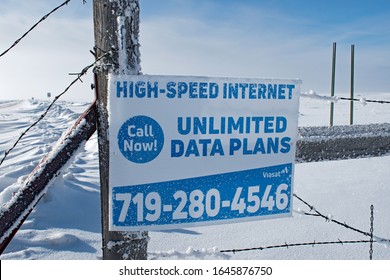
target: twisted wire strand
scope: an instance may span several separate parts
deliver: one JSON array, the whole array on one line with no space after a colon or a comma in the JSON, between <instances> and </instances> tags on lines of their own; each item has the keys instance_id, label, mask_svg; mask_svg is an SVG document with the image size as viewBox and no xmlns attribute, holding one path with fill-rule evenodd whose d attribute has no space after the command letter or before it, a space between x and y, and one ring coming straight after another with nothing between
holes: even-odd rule
<instances>
[{"instance_id":1,"label":"twisted wire strand","mask_svg":"<svg viewBox=\"0 0 390 280\"><path fill-rule=\"evenodd\" d=\"M313 247L317 245L331 245L340 244L338 245L350 244L369 243L372 241L368 240L343 240L343 241L339 239L338 241L315 241L311 242L293 243L288 244L286 243L277 245L273 245L254 247L250 248L230 249L221 250L218 252L223 253L232 253L234 254L238 252L252 251L259 250L275 249L282 248L296 247L307 246L311 246ZM371 242L375 242L377 241L373 241Z\"/></svg>"},{"instance_id":2,"label":"twisted wire strand","mask_svg":"<svg viewBox=\"0 0 390 280\"><path fill-rule=\"evenodd\" d=\"M28 132L30 130L35 126L41 121L42 121L47 114L59 98L65 94L77 81L81 81L81 77L86 74L89 69L93 67L100 61L104 58L112 54L112 52L110 51L103 54L99 57L94 62L87 66L83 68L81 72L77 73L77 77L65 88L63 92L56 96L46 109L42 115L23 132L21 134L17 140L14 143L11 148L6 151L1 161L0 162L0 167L10 153L18 144L22 139Z\"/></svg>"},{"instance_id":3,"label":"twisted wire strand","mask_svg":"<svg viewBox=\"0 0 390 280\"><path fill-rule=\"evenodd\" d=\"M7 49L0 54L0 57L4 56L7 53L12 49L24 38L34 29L41 23L45 20L52 14L56 12L58 10L66 5L71 1L69 0L67 0L55 8L47 14L45 15L37 22L27 31L19 38Z\"/></svg>"}]
</instances>

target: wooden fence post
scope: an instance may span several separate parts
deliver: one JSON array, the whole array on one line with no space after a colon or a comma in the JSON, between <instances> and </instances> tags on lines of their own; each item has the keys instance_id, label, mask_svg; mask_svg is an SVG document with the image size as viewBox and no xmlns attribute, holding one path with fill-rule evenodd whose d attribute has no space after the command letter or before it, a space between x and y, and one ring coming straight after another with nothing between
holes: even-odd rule
<instances>
[{"instance_id":1,"label":"wooden fence post","mask_svg":"<svg viewBox=\"0 0 390 280\"><path fill-rule=\"evenodd\" d=\"M108 227L109 223L109 163L110 157L108 132L108 111L107 107L108 93L108 83L107 76L110 74L120 74L124 75L135 74L140 74L140 58L138 38L139 32L139 0L94 0L93 4L94 16L95 48L98 57L109 51L113 51L111 55L104 58L102 62L95 70L98 116L98 131L99 153L102 209L102 227L103 259L147 259L147 252L148 232L121 232L109 231Z\"/></svg>"},{"instance_id":2,"label":"wooden fence post","mask_svg":"<svg viewBox=\"0 0 390 280\"><path fill-rule=\"evenodd\" d=\"M45 194L49 184L53 179L61 174L61 169L72 157L80 146L91 137L96 130L96 112L95 103L93 103L84 114L81 115L73 126L58 142L56 148L52 150L49 154L42 159L13 197L7 204L8 211L0 211L0 256L6 248L23 223L40 200Z\"/></svg>"}]
</instances>

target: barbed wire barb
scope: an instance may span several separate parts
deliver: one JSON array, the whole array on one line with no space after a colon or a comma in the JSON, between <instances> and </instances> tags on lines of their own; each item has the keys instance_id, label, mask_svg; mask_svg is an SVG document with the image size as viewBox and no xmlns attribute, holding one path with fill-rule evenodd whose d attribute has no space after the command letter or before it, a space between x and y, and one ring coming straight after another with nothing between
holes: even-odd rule
<instances>
[{"instance_id":1,"label":"barbed wire barb","mask_svg":"<svg viewBox=\"0 0 390 280\"><path fill-rule=\"evenodd\" d=\"M12 49L24 38L34 29L42 22L47 19L50 15L54 13L61 8L69 3L72 0L67 0L61 4L52 10L52 11L45 15L37 22L26 32L19 38L7 49L0 54L0 57L4 56L7 53Z\"/></svg>"},{"instance_id":2,"label":"barbed wire barb","mask_svg":"<svg viewBox=\"0 0 390 280\"><path fill-rule=\"evenodd\" d=\"M94 62L87 66L83 68L81 72L77 74L77 77L67 86L63 92L56 96L46 109L42 115L23 132L21 134L19 137L12 146L11 148L6 151L5 152L4 156L0 162L0 166L1 166L9 154L18 144L22 139L28 132L31 129L39 123L47 114L59 98L65 94L76 82L80 80L80 77L86 74L89 69L93 67L100 61L107 56L111 55L112 53L111 51L103 54L94 61Z\"/></svg>"},{"instance_id":3,"label":"barbed wire barb","mask_svg":"<svg viewBox=\"0 0 390 280\"><path fill-rule=\"evenodd\" d=\"M358 99L359 98L342 97L338 96L332 96L332 97L321 95L318 94L313 91L308 92L310 93L302 92L300 94L301 97L315 99L329 102L334 103L338 102L340 100L358 102L362 103L364 105L367 103L375 103L386 104L390 104L390 101L386 100L378 100L362 98Z\"/></svg>"},{"instance_id":4,"label":"barbed wire barb","mask_svg":"<svg viewBox=\"0 0 390 280\"><path fill-rule=\"evenodd\" d=\"M339 97L340 100L352 101L356 102L360 102L375 103L386 104L390 104L390 101L380 100L364 99L365 98L361 99L353 98Z\"/></svg>"},{"instance_id":5,"label":"barbed wire barb","mask_svg":"<svg viewBox=\"0 0 390 280\"><path fill-rule=\"evenodd\" d=\"M320 241L296 243L289 243L285 242L284 244L274 245L265 246L249 248L231 249L225 249L218 251L221 253L233 253L235 254L239 252L250 251L262 250L271 249L285 248L290 249L288 248L292 247L311 246L314 247L317 245L333 245L340 244L342 245L347 244L351 244L368 243L373 242L373 243L377 242L376 240L370 241L372 240L347 240L343 241L339 239L336 241Z\"/></svg>"},{"instance_id":6,"label":"barbed wire barb","mask_svg":"<svg viewBox=\"0 0 390 280\"><path fill-rule=\"evenodd\" d=\"M363 231L349 225L345 222L341 222L337 220L324 215L320 212L317 210L315 210L316 214L309 213L305 212L303 213L304 215L321 217L327 221L340 225L350 230L357 232L366 236L371 237L372 234L369 232ZM305 201L300 197L296 194L294 192L293 196L302 202L311 209L315 209L314 207ZM377 241L390 243L390 239L376 236L372 235L377 239Z\"/></svg>"},{"instance_id":7,"label":"barbed wire barb","mask_svg":"<svg viewBox=\"0 0 390 280\"><path fill-rule=\"evenodd\" d=\"M328 215L327 217L317 210L311 205L305 201L300 197L296 194L295 193L292 195L311 209L315 209L314 210L317 215L315 215L321 217L326 220L324 221L332 222L347 228L354 231L358 232L366 236L370 236L370 233L366 232L350 226L345 223L347 222L342 223L334 219L330 219ZM313 216L312 214L311 216Z\"/></svg>"}]
</instances>

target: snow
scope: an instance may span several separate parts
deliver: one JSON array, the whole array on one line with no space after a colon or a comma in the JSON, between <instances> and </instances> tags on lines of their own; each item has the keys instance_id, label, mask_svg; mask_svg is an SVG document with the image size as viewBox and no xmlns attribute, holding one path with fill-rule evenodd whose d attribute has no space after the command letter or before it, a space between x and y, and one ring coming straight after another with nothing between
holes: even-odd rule
<instances>
[{"instance_id":1,"label":"snow","mask_svg":"<svg viewBox=\"0 0 390 280\"><path fill-rule=\"evenodd\" d=\"M269 259L273 260L294 259L369 259L369 243L302 246L246 251L233 253L220 251L235 249L255 248L287 244L330 241L369 240L367 236L334 223L332 219L366 232L370 232L370 206L374 204L374 232L375 238L373 259L390 259L389 242L382 239L390 239L390 203L389 171L390 156L296 164L294 192L329 219L304 214L315 212L294 197L293 204L294 212L292 218L287 218L172 230L149 232L148 254L150 259L213 259L217 260L232 259ZM99 177L97 136L94 134L63 172L50 186L46 194L30 215L0 258L5 259L102 259ZM44 120L31 130L11 153L0 168L0 205L4 206L43 157L52 150L61 136L88 107L87 103L58 101ZM49 101L29 100L15 101L0 101L0 144L1 158L23 131L45 111ZM359 95L360 102L355 103L355 124L381 124L389 121L390 111L387 104L367 103L367 99L388 100L390 94ZM326 126L329 122L329 98L319 98L310 93L301 97L299 126ZM348 125L349 101L338 100L335 104L335 125Z\"/></svg>"},{"instance_id":2,"label":"snow","mask_svg":"<svg viewBox=\"0 0 390 280\"><path fill-rule=\"evenodd\" d=\"M328 96L320 95L315 92L312 90L307 93L301 93L301 95L302 97L307 98L318 100L327 101L331 103L334 103L338 102L339 98L336 96Z\"/></svg>"}]
</instances>

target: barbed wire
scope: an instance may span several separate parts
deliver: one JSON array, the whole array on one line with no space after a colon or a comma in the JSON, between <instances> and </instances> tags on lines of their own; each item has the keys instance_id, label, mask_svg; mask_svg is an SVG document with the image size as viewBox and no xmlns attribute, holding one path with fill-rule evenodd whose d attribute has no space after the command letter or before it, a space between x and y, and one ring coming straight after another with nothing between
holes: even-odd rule
<instances>
[{"instance_id":1,"label":"barbed wire","mask_svg":"<svg viewBox=\"0 0 390 280\"><path fill-rule=\"evenodd\" d=\"M343 223L332 218L323 214L320 212L313 206L304 200L295 193L294 192L293 196L303 203L308 207L309 207L310 211L314 211L316 214L309 213L305 212L303 212L303 214L311 216L318 216L323 218L328 222L332 222L344 227L348 229L362 234L366 236L370 236L371 234L368 232L363 231L348 225L349 224Z\"/></svg>"},{"instance_id":2,"label":"barbed wire","mask_svg":"<svg viewBox=\"0 0 390 280\"><path fill-rule=\"evenodd\" d=\"M68 4L71 0L67 0L61 4L45 15L37 22L27 31L19 38L7 49L0 54L0 57L4 56L7 53L13 48L24 38L34 29L41 23L45 20L52 14L54 13L61 8Z\"/></svg>"},{"instance_id":3,"label":"barbed wire","mask_svg":"<svg viewBox=\"0 0 390 280\"><path fill-rule=\"evenodd\" d=\"M338 99L342 100L346 100L351 101L365 103L375 103L386 104L390 104L390 101L380 100L375 100L362 98L360 99L354 98L338 97Z\"/></svg>"},{"instance_id":4,"label":"barbed wire","mask_svg":"<svg viewBox=\"0 0 390 280\"><path fill-rule=\"evenodd\" d=\"M311 246L313 247L317 245L333 245L337 244L341 245L348 244L369 243L372 241L368 240L342 240L338 239L338 241L319 241L296 243L286 243L277 245L273 245L254 247L250 248L232 249L221 250L218 252L223 253L232 253L234 254L238 252L252 251L259 250L275 249L280 248L298 247L303 246ZM377 241L373 241L371 242L375 242Z\"/></svg>"},{"instance_id":5,"label":"barbed wire","mask_svg":"<svg viewBox=\"0 0 390 280\"><path fill-rule=\"evenodd\" d=\"M300 247L309 246L314 247L318 245L334 245L357 244L361 244L370 243L370 240L342 240L338 239L337 241L315 241L311 242L291 243L287 243L275 245L271 245L255 247L250 248L230 249L223 249L221 250L215 247L208 249L195 249L190 246L186 252L182 252L171 250L164 252L159 251L157 252L148 252L149 259L154 260L161 258L174 258L172 257L181 258L194 258L192 257L203 259L208 256L212 256L221 258L226 259L230 259L229 252L234 254L242 252L255 251L260 251L272 249L279 249L284 248L288 249L291 247ZM373 241L374 243L377 241Z\"/></svg>"},{"instance_id":6,"label":"barbed wire","mask_svg":"<svg viewBox=\"0 0 390 280\"><path fill-rule=\"evenodd\" d=\"M344 222L343 223L323 214L319 211L312 205L294 193L293 196L300 201L306 205L314 213L298 211L300 213L310 216L320 217L324 219L328 222L332 222L344 227L348 229L359 233L369 237L369 240L342 240L338 239L338 241L320 241L293 243L287 243L275 245L262 246L246 248L232 249L227 249L219 250L220 253L233 253L249 251L260 250L295 247L304 246L327 245L332 245L339 244L341 245L348 244L369 243L370 245L369 256L370 254L370 260L372 259L373 247L373 243L386 242L390 242L390 239L382 238L376 236L374 240L373 229L373 206L370 207L370 219L371 225L369 233L351 226Z\"/></svg>"},{"instance_id":7,"label":"barbed wire","mask_svg":"<svg viewBox=\"0 0 390 280\"><path fill-rule=\"evenodd\" d=\"M311 242L286 243L280 244L244 248L224 249L220 250L215 248L207 250L205 252L209 254L211 252L215 255L221 254L232 253L234 254L240 252L254 251L285 248L296 247L324 245L334 245L357 244L363 244L370 243L369 258L372 261L373 247L373 243L390 242L390 240L388 239L374 237L373 232L373 210L374 208L371 204L370 211L370 232L363 231L356 228L340 222L334 219L324 215L319 211L312 205L304 200L300 197L294 193L294 197L296 198L306 205L310 210L315 212L314 214L312 213L297 211L296 212L305 214L306 215L320 217L324 219L328 222L333 222L346 228L357 232L369 237L369 240L343 240L339 239L336 241L317 241L315 240ZM184 253L174 252L173 253L169 252L164 253L164 252L155 253L151 252L151 255L155 257L160 257L185 256L189 255L188 252ZM192 249L191 251L202 253L204 250L200 251L194 250Z\"/></svg>"},{"instance_id":8,"label":"barbed wire","mask_svg":"<svg viewBox=\"0 0 390 280\"><path fill-rule=\"evenodd\" d=\"M300 96L313 99L331 102L334 103L338 102L340 100L358 102L363 103L361 104L371 103L390 104L390 101L384 100L378 100L362 98L358 99L359 98L342 97L338 96L328 96L320 95L314 92L315 91L310 91L309 93L305 92L300 93Z\"/></svg>"},{"instance_id":9,"label":"barbed wire","mask_svg":"<svg viewBox=\"0 0 390 280\"><path fill-rule=\"evenodd\" d=\"M349 225L345 222L341 222L332 218L331 219L331 215L326 216L320 212L313 206L304 200L295 193L292 195L299 200L307 206L310 210L315 212L315 214L306 212L299 212L305 215L312 216L317 216L322 218L326 220L325 221L334 223L338 225L342 226L348 229L359 233L369 237L371 238L372 235L373 239L375 237L376 241L381 242L390 242L390 239L386 238L379 237L377 236L373 236L371 232L364 231L356 228Z\"/></svg>"},{"instance_id":10,"label":"barbed wire","mask_svg":"<svg viewBox=\"0 0 390 280\"><path fill-rule=\"evenodd\" d=\"M31 129L44 119L44 118L58 99L66 93L77 81L81 81L82 83L81 77L86 74L89 69L93 67L100 61L104 58L108 56L112 55L112 51L108 51L101 55L101 56L96 58L95 62L94 62L87 66L82 69L80 73L71 73L71 75L77 75L77 77L65 88L63 92L56 96L46 109L42 115L33 123L25 130L23 131L19 137L12 146L11 148L6 151L5 152L4 156L0 162L0 166L1 166L9 154L18 144L21 140L28 132Z\"/></svg>"},{"instance_id":11,"label":"barbed wire","mask_svg":"<svg viewBox=\"0 0 390 280\"><path fill-rule=\"evenodd\" d=\"M373 232L366 232L346 224L324 215L313 206L294 193L293 196L306 205L310 210L315 212L315 214L308 212L303 212L304 215L321 217L328 222L332 222L351 230L370 237L370 240L342 240L338 239L337 241L319 241L295 243L289 243L285 242L284 244L272 245L247 248L218 250L221 253L234 253L248 251L284 248L294 247L324 245L330 245L341 244L339 245L349 244L370 243L370 259L372 259L372 244L379 241L373 239ZM96 63L103 59L105 57L111 54L111 52L106 52L96 59L95 62L85 67L78 73L70 73L78 76L65 88L63 92L56 96L46 109L43 114L22 133L10 149L6 151L0 163L1 166L9 154L18 144L21 140L28 132L31 129L44 119L47 114L59 98L62 96L78 81L82 82L81 77L85 75L89 69L96 65ZM360 98L332 97L323 96L312 93L307 94L301 94L302 96L307 97L335 102L342 100L366 103L371 103L390 104L390 101ZM72 0L67 0L45 15L37 22L8 48L0 54L0 57L4 56L41 23L47 19L51 15L68 4ZM380 241L390 242L390 240L381 238ZM371 218L371 228L373 228L372 221L373 223L373 218ZM87 0L83 0L83 4L86 4Z\"/></svg>"}]
</instances>

